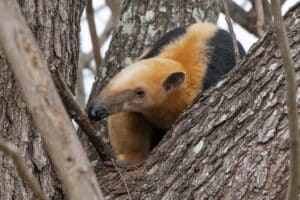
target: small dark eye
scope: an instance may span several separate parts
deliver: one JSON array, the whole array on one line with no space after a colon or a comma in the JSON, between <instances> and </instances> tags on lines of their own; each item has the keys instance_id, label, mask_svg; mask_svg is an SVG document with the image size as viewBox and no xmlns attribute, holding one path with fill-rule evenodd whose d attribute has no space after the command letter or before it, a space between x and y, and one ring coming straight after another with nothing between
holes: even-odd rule
<instances>
[{"instance_id":1,"label":"small dark eye","mask_svg":"<svg viewBox=\"0 0 300 200\"><path fill-rule=\"evenodd\" d=\"M140 98L144 97L145 93L144 90L140 89L136 89L135 91L135 95L139 98Z\"/></svg>"}]
</instances>

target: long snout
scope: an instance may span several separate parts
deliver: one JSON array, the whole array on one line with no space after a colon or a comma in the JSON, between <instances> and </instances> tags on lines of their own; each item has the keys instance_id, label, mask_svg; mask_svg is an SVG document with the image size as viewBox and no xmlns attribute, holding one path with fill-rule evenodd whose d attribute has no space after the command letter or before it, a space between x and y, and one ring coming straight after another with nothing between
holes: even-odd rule
<instances>
[{"instance_id":1,"label":"long snout","mask_svg":"<svg viewBox=\"0 0 300 200\"><path fill-rule=\"evenodd\" d=\"M104 102L100 101L101 100L94 100L90 105L87 110L88 115L90 119L94 121L98 121L103 119L108 116L108 112Z\"/></svg>"}]
</instances>

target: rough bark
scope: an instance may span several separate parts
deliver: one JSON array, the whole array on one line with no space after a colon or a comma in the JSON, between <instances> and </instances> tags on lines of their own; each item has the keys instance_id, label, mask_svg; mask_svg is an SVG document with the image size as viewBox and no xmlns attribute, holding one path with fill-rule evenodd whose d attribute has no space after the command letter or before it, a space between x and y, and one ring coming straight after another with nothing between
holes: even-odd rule
<instances>
[{"instance_id":1,"label":"rough bark","mask_svg":"<svg viewBox=\"0 0 300 200\"><path fill-rule=\"evenodd\" d=\"M125 180L133 199L284 199L288 182L288 131L283 68L279 50L276 44L273 33L270 29L261 40L249 50L247 57L229 73L227 77L215 87L198 97L193 105L181 115L173 127L153 151L142 166L126 168L122 170L122 176ZM130 34L121 35L117 44L113 39L106 62L106 66L115 66L127 57L131 57L137 54L144 44L134 41L147 41L139 38L154 32L145 32L141 29L135 30L133 25ZM295 64L297 85L300 86L300 4L298 4L285 16L285 23L291 49L291 54ZM103 189L108 197L115 199L123 199L127 197L126 190L118 172L113 168L99 172L99 179L104 185ZM125 2L125 8L130 12L123 12L122 21L115 32L115 36L122 32L129 22L123 19L129 16L136 19L139 14L135 15L141 9L132 9L136 7L127 7ZM113 73L111 69L100 74L101 78ZM101 88L99 78L94 89L94 93ZM300 104L300 94L296 101ZM126 46L127 51L122 50Z\"/></svg>"},{"instance_id":2,"label":"rough bark","mask_svg":"<svg viewBox=\"0 0 300 200\"><path fill-rule=\"evenodd\" d=\"M41 0L33 1L20 1L19 2L24 16L34 35L48 63L56 66L60 66L60 70L71 90L74 91L76 80L78 53L79 51L79 37L78 37L80 18L84 4L84 1L45 1ZM0 135L12 142L19 147L22 155L41 184L42 188L49 198L54 199L62 199L62 192L51 163L44 149L43 144L28 112L20 90L5 60L4 56L0 53L0 129ZM34 199L32 194L19 178L12 162L9 158L0 153L0 199Z\"/></svg>"}]
</instances>

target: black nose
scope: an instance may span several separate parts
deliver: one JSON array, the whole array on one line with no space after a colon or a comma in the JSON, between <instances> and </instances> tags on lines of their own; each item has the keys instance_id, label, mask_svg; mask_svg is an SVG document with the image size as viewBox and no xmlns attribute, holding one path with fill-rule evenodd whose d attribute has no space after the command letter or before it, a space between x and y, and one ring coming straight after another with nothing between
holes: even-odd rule
<instances>
[{"instance_id":1,"label":"black nose","mask_svg":"<svg viewBox=\"0 0 300 200\"><path fill-rule=\"evenodd\" d=\"M103 119L104 118L108 116L108 113L102 102L98 101L93 101L95 102L92 102L87 111L88 113L89 118L94 121L98 121Z\"/></svg>"}]
</instances>

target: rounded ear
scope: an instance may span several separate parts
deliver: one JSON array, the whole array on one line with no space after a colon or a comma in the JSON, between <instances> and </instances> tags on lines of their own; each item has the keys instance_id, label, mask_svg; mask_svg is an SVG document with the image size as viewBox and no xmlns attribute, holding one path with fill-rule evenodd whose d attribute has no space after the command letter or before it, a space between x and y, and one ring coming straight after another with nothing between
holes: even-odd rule
<instances>
[{"instance_id":1,"label":"rounded ear","mask_svg":"<svg viewBox=\"0 0 300 200\"><path fill-rule=\"evenodd\" d=\"M171 92L177 89L181 86L185 79L185 73L183 72L174 72L170 74L169 75L165 80L164 79L163 86L164 90L169 93L170 92Z\"/></svg>"}]
</instances>

